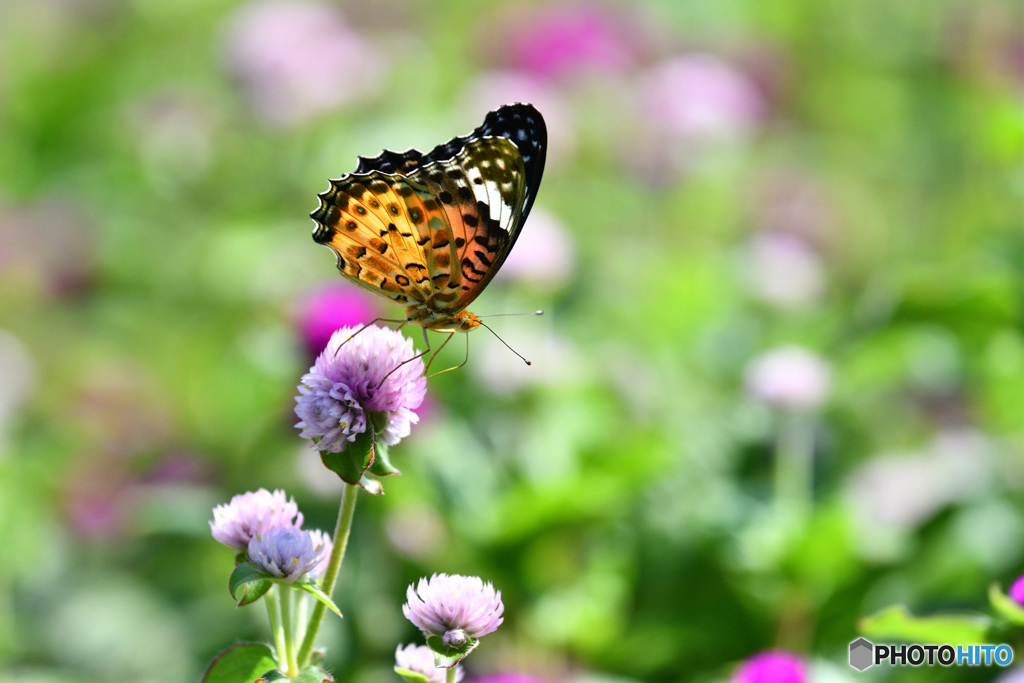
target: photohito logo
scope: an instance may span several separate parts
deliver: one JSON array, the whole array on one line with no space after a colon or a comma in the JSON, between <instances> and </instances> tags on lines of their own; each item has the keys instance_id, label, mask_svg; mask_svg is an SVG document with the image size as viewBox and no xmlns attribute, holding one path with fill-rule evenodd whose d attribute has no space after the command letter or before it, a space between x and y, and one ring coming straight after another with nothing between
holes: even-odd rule
<instances>
[{"instance_id":1,"label":"photohito logo","mask_svg":"<svg viewBox=\"0 0 1024 683\"><path fill-rule=\"evenodd\" d=\"M876 664L888 664L892 666L992 666L1006 667L1012 663L1014 656L1012 648L1005 644L994 645L902 644L875 644L862 637L850 643L849 650L849 665L859 671L863 671Z\"/></svg>"}]
</instances>

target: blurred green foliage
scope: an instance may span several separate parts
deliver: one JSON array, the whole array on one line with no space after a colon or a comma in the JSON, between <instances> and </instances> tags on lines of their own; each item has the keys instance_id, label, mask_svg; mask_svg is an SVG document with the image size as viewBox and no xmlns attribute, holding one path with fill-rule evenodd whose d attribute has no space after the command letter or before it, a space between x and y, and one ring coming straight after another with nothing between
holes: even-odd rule
<instances>
[{"instance_id":1,"label":"blurred green foliage","mask_svg":"<svg viewBox=\"0 0 1024 683\"><path fill-rule=\"evenodd\" d=\"M345 682L391 681L394 647L420 638L399 610L407 584L432 571L481 575L503 591L507 623L467 661L471 673L518 669L550 680L724 681L740 659L768 648L806 655L817 680L847 680L846 651L861 617L902 602L915 614L986 609L986 588L1024 573L1024 10L1011 0L851 3L809 0L631 3L594 5L379 2L317 6L340 17L346 60L280 45L239 18L256 5L138 0L49 0L0 6L0 539L0 679L12 681L195 681L213 655L236 641L267 639L261 607L234 609L226 589L232 554L208 537L211 508L246 490L283 487L297 498L311 527L333 528L338 489L291 426L294 386L310 363L297 320L311 290L341 281L327 252L308 237L316 192L382 147L424 149L472 129L496 102L530 97L548 118L552 148L537 204L570 245L544 281L515 276L496 281L472 307L477 314L546 309L544 318L510 318L493 326L535 365L528 369L485 333L474 333L468 368L432 379L424 421L391 456L404 475L386 480L386 496L360 499L350 551L335 598L346 617L325 628L329 667ZM814 446L811 514L793 516L773 492L786 413L750 396L748 368L761 352L788 344L812 349L829 364L828 400L803 423ZM660 64L688 54L714 59L701 88L648 88ZM872 680L993 680L992 670L877 671ZM276 49L297 62L299 76L254 63ZM649 97L680 97L681 119L664 122ZM520 247L527 263L551 255L544 241L527 248L528 221ZM748 84L755 104L737 102L721 78ZM685 108L707 96L713 120ZM771 293L809 270L802 290ZM442 359L458 363L464 350L455 343Z\"/></svg>"}]
</instances>

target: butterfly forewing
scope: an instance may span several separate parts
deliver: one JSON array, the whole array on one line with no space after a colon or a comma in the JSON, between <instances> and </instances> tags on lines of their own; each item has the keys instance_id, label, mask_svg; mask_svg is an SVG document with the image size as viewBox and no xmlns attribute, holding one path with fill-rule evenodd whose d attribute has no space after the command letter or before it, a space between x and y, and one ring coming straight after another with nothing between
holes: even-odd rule
<instances>
[{"instance_id":1,"label":"butterfly forewing","mask_svg":"<svg viewBox=\"0 0 1024 683\"><path fill-rule=\"evenodd\" d=\"M358 284L399 303L425 302L430 295L439 293L454 301L461 289L461 272L451 264L458 262L448 215L432 191L403 177L375 172L367 174L351 174L331 182L331 189L320 195L321 207L311 215L318 224L314 232L314 240L332 248L337 255L339 271Z\"/></svg>"},{"instance_id":2,"label":"butterfly forewing","mask_svg":"<svg viewBox=\"0 0 1024 683\"><path fill-rule=\"evenodd\" d=\"M501 137L488 137L472 141L454 158L428 163L409 173L410 180L425 184L435 193L446 211L455 243L461 276L461 293L452 310L461 310L475 299L500 267L514 244L522 225L521 215L525 188L525 171L519 149L508 139Z\"/></svg>"}]
</instances>

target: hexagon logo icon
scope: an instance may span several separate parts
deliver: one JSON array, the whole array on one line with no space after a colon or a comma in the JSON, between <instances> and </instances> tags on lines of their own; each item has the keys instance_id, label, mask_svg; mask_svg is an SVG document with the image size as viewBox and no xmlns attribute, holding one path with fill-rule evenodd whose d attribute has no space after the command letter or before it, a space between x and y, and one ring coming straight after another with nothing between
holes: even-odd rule
<instances>
[{"instance_id":1,"label":"hexagon logo icon","mask_svg":"<svg viewBox=\"0 0 1024 683\"><path fill-rule=\"evenodd\" d=\"M862 637L850 643L849 650L849 665L859 671L863 671L873 665L873 643Z\"/></svg>"}]
</instances>

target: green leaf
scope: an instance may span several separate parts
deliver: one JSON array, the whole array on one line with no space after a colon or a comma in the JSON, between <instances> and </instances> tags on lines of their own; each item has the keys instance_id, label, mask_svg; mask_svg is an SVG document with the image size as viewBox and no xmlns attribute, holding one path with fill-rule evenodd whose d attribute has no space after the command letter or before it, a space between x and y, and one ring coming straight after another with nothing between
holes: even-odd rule
<instances>
[{"instance_id":1,"label":"green leaf","mask_svg":"<svg viewBox=\"0 0 1024 683\"><path fill-rule=\"evenodd\" d=\"M346 483L359 485L364 473L372 464L374 457L374 439L371 429L357 436L356 440L348 444L345 451L338 453L327 451L320 451L322 462L328 469L334 472Z\"/></svg>"},{"instance_id":2,"label":"green leaf","mask_svg":"<svg viewBox=\"0 0 1024 683\"><path fill-rule=\"evenodd\" d=\"M321 590L314 582L297 582L292 584L299 589L304 591L313 596L339 617L343 616L341 612L328 595Z\"/></svg>"},{"instance_id":3,"label":"green leaf","mask_svg":"<svg viewBox=\"0 0 1024 683\"><path fill-rule=\"evenodd\" d=\"M264 595L272 586L274 577L252 562L244 562L236 567L229 578L229 591L238 606L243 606L254 602Z\"/></svg>"},{"instance_id":4,"label":"green leaf","mask_svg":"<svg viewBox=\"0 0 1024 683\"><path fill-rule=\"evenodd\" d=\"M200 683L250 683L259 677L265 672L277 666L272 651L267 645L255 643L242 643L228 647L216 656L203 675Z\"/></svg>"},{"instance_id":5,"label":"green leaf","mask_svg":"<svg viewBox=\"0 0 1024 683\"><path fill-rule=\"evenodd\" d=\"M1018 626L1024 626L1024 608L1003 592L997 583L992 583L989 589L989 600L996 614L1007 620L1012 624Z\"/></svg>"},{"instance_id":6,"label":"green leaf","mask_svg":"<svg viewBox=\"0 0 1024 683\"><path fill-rule=\"evenodd\" d=\"M435 654L435 665L440 668L450 668L454 666L468 655L479 643L479 639L475 639L467 637L467 641L463 647L458 649L445 646L440 636L431 636L427 638L427 644Z\"/></svg>"},{"instance_id":7,"label":"green leaf","mask_svg":"<svg viewBox=\"0 0 1024 683\"><path fill-rule=\"evenodd\" d=\"M396 666L394 671L410 683L430 683L430 679L423 674L409 670L400 668Z\"/></svg>"},{"instance_id":8,"label":"green leaf","mask_svg":"<svg viewBox=\"0 0 1024 683\"><path fill-rule=\"evenodd\" d=\"M402 473L390 463L388 459L388 446L382 442L378 441L375 446L375 455L370 466L370 471L377 476L386 476L395 474L399 475Z\"/></svg>"},{"instance_id":9,"label":"green leaf","mask_svg":"<svg viewBox=\"0 0 1024 683\"><path fill-rule=\"evenodd\" d=\"M949 615L940 615L928 617L916 617L910 614L904 605L894 605L879 612L872 616L862 618L858 624L858 630L865 636L882 640L890 639L923 644L939 644L950 643L967 645L987 643L992 621L989 617L979 614Z\"/></svg>"},{"instance_id":10,"label":"green leaf","mask_svg":"<svg viewBox=\"0 0 1024 683\"><path fill-rule=\"evenodd\" d=\"M280 670L274 669L265 673L253 683L276 683L279 681L287 681L289 680L286 674Z\"/></svg>"}]
</instances>

